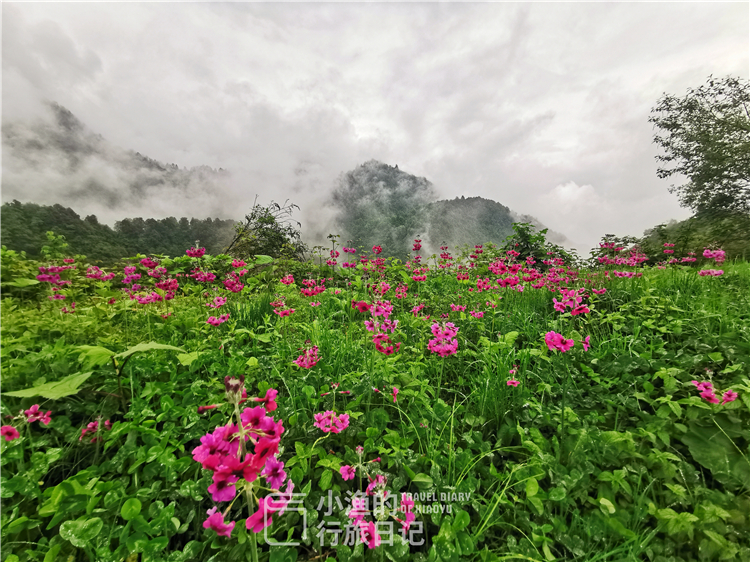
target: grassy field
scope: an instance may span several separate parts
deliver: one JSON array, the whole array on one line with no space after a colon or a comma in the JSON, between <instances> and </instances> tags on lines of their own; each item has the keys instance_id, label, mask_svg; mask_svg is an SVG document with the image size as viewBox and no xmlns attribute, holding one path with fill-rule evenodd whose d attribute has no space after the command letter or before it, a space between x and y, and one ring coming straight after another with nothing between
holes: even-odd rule
<instances>
[{"instance_id":1,"label":"grassy field","mask_svg":"<svg viewBox=\"0 0 750 562\"><path fill-rule=\"evenodd\" d=\"M488 246L480 252L404 263L359 253L332 266L276 262L263 257L245 265L226 255L132 260L111 279L80 260L34 263L4 249L2 315L2 560L181 561L535 560L624 561L750 560L750 264L710 261L652 267L622 264L575 269L552 256L535 264ZM697 273L721 269L718 276Z\"/></svg>"}]
</instances>

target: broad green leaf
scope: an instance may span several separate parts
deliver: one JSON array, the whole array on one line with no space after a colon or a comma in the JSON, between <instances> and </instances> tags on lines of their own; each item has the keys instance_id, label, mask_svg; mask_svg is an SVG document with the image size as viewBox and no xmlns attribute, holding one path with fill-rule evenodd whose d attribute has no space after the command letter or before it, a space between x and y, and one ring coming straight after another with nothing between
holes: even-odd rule
<instances>
[{"instance_id":1,"label":"broad green leaf","mask_svg":"<svg viewBox=\"0 0 750 562\"><path fill-rule=\"evenodd\" d=\"M463 530L469 525L470 521L470 517L468 513L460 509L456 514L452 527L454 532L458 532Z\"/></svg>"},{"instance_id":2,"label":"broad green leaf","mask_svg":"<svg viewBox=\"0 0 750 562\"><path fill-rule=\"evenodd\" d=\"M427 489L433 486L434 483L432 478L428 475L423 473L418 473L412 478L412 482L413 482L421 489Z\"/></svg>"},{"instance_id":3,"label":"broad green leaf","mask_svg":"<svg viewBox=\"0 0 750 562\"><path fill-rule=\"evenodd\" d=\"M600 508L603 513L608 514L614 514L616 510L612 502L606 498L601 497L603 498L599 498Z\"/></svg>"},{"instance_id":4,"label":"broad green leaf","mask_svg":"<svg viewBox=\"0 0 750 562\"><path fill-rule=\"evenodd\" d=\"M198 357L198 351L184 354L178 354L177 357L178 361L184 366L188 366L192 364Z\"/></svg>"},{"instance_id":5,"label":"broad green leaf","mask_svg":"<svg viewBox=\"0 0 750 562\"><path fill-rule=\"evenodd\" d=\"M162 350L177 351L185 354L185 350L174 346L156 343L157 342L149 342L147 343L141 343L129 348L125 351L116 355L115 358L126 358L135 353L156 350Z\"/></svg>"},{"instance_id":6,"label":"broad green leaf","mask_svg":"<svg viewBox=\"0 0 750 562\"><path fill-rule=\"evenodd\" d=\"M511 346L514 345L515 341L519 335L519 332L515 331L510 331L512 332L509 332L504 335L504 339L505 343Z\"/></svg>"},{"instance_id":7,"label":"broad green leaf","mask_svg":"<svg viewBox=\"0 0 750 562\"><path fill-rule=\"evenodd\" d=\"M553 501L562 501L566 496L566 491L562 488L557 487L550 490L549 495L549 499Z\"/></svg>"},{"instance_id":8,"label":"broad green leaf","mask_svg":"<svg viewBox=\"0 0 750 562\"><path fill-rule=\"evenodd\" d=\"M526 494L529 498L534 496L538 493L539 489L538 481L533 477L526 480Z\"/></svg>"},{"instance_id":9,"label":"broad green leaf","mask_svg":"<svg viewBox=\"0 0 750 562\"><path fill-rule=\"evenodd\" d=\"M78 357L79 362L84 363L84 368L90 368L108 363L115 354L113 351L100 346L93 346L83 345L76 348L82 352Z\"/></svg>"},{"instance_id":10,"label":"broad green leaf","mask_svg":"<svg viewBox=\"0 0 750 562\"><path fill-rule=\"evenodd\" d=\"M322 490L327 490L331 487L332 479L333 474L332 471L327 469L322 474L319 481L319 485Z\"/></svg>"},{"instance_id":11,"label":"broad green leaf","mask_svg":"<svg viewBox=\"0 0 750 562\"><path fill-rule=\"evenodd\" d=\"M142 504L137 498L131 498L124 502L120 511L120 515L127 521L133 519L139 515L141 511Z\"/></svg>"},{"instance_id":12,"label":"broad green leaf","mask_svg":"<svg viewBox=\"0 0 750 562\"><path fill-rule=\"evenodd\" d=\"M2 393L8 396L19 397L23 398L28 397L41 396L45 398L55 400L78 393L81 385L90 377L92 373L80 373L67 376L59 381L43 384L39 386L21 390Z\"/></svg>"},{"instance_id":13,"label":"broad green leaf","mask_svg":"<svg viewBox=\"0 0 750 562\"><path fill-rule=\"evenodd\" d=\"M721 352L715 352L707 354L710 359L715 362L718 363L722 362L724 360L723 356Z\"/></svg>"},{"instance_id":14,"label":"broad green leaf","mask_svg":"<svg viewBox=\"0 0 750 562\"><path fill-rule=\"evenodd\" d=\"M35 279L20 278L12 281L13 282L7 282L3 285L7 285L20 288L26 287L39 284L41 282Z\"/></svg>"},{"instance_id":15,"label":"broad green leaf","mask_svg":"<svg viewBox=\"0 0 750 562\"><path fill-rule=\"evenodd\" d=\"M269 256L265 255L255 255L255 264L258 265L264 265L273 262L273 258Z\"/></svg>"},{"instance_id":16,"label":"broad green leaf","mask_svg":"<svg viewBox=\"0 0 750 562\"><path fill-rule=\"evenodd\" d=\"M91 541L99 534L103 527L103 522L100 518L96 517L86 520L66 521L60 525L60 536L69 541L74 546L81 548L91 546Z\"/></svg>"},{"instance_id":17,"label":"broad green leaf","mask_svg":"<svg viewBox=\"0 0 750 562\"><path fill-rule=\"evenodd\" d=\"M689 424L689 429L680 439L687 445L693 458L703 466L711 470L714 477L728 487L732 489L750 488L750 459L737 450L735 443L726 435L731 432L726 429L723 433L717 426L701 426L693 422Z\"/></svg>"}]
</instances>

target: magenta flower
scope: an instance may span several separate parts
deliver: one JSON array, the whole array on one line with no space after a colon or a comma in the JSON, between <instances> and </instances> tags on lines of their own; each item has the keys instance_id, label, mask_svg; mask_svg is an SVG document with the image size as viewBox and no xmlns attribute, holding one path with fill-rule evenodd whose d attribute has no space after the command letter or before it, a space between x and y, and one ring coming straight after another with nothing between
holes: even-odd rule
<instances>
[{"instance_id":1,"label":"magenta flower","mask_svg":"<svg viewBox=\"0 0 750 562\"><path fill-rule=\"evenodd\" d=\"M381 545L381 538L377 532L374 522L359 521L359 528L362 542L366 544L370 550L376 548Z\"/></svg>"},{"instance_id":2,"label":"magenta flower","mask_svg":"<svg viewBox=\"0 0 750 562\"><path fill-rule=\"evenodd\" d=\"M0 428L0 436L4 437L7 442L11 441L19 438L20 436L19 431L14 427L9 425L5 425Z\"/></svg>"},{"instance_id":3,"label":"magenta flower","mask_svg":"<svg viewBox=\"0 0 750 562\"><path fill-rule=\"evenodd\" d=\"M733 401L737 399L738 395L737 393L731 390L727 390L723 395L723 399L721 403L723 405Z\"/></svg>"},{"instance_id":4,"label":"magenta flower","mask_svg":"<svg viewBox=\"0 0 750 562\"><path fill-rule=\"evenodd\" d=\"M218 470L214 473L213 482L208 488L208 492L212 494L212 499L216 502L230 501L236 496L236 490L234 485L239 479L239 477L233 474Z\"/></svg>"},{"instance_id":5,"label":"magenta flower","mask_svg":"<svg viewBox=\"0 0 750 562\"><path fill-rule=\"evenodd\" d=\"M344 481L350 480L354 478L356 474L356 470L354 467L347 465L343 465L339 471Z\"/></svg>"},{"instance_id":6,"label":"magenta flower","mask_svg":"<svg viewBox=\"0 0 750 562\"><path fill-rule=\"evenodd\" d=\"M581 342L580 342L583 346L584 347L584 351L588 351L590 347L590 336L586 336L586 338Z\"/></svg>"},{"instance_id":7,"label":"magenta flower","mask_svg":"<svg viewBox=\"0 0 750 562\"><path fill-rule=\"evenodd\" d=\"M397 396L399 392L399 390L395 387L393 387L393 402L396 403L397 401Z\"/></svg>"},{"instance_id":8,"label":"magenta flower","mask_svg":"<svg viewBox=\"0 0 750 562\"><path fill-rule=\"evenodd\" d=\"M205 254L206 250L205 248L191 248L186 251L186 254L190 257L199 258L203 256Z\"/></svg>"},{"instance_id":9,"label":"magenta flower","mask_svg":"<svg viewBox=\"0 0 750 562\"><path fill-rule=\"evenodd\" d=\"M235 525L235 521L228 524L224 523L224 515L217 511L218 508L214 507L206 512L209 516L203 524L204 528L213 530L220 536L230 537Z\"/></svg>"},{"instance_id":10,"label":"magenta flower","mask_svg":"<svg viewBox=\"0 0 750 562\"><path fill-rule=\"evenodd\" d=\"M303 354L293 361L296 365L302 368L310 369L317 364L319 360L318 353L318 346L313 346L313 347L306 349Z\"/></svg>"},{"instance_id":11,"label":"magenta flower","mask_svg":"<svg viewBox=\"0 0 750 562\"><path fill-rule=\"evenodd\" d=\"M545 336L545 343L547 344L550 351L554 351L557 350L562 352L566 352L570 350L574 345L574 340L570 339L566 339L560 334L550 331Z\"/></svg>"},{"instance_id":12,"label":"magenta flower","mask_svg":"<svg viewBox=\"0 0 750 562\"><path fill-rule=\"evenodd\" d=\"M276 459L276 456L271 456L266 461L265 466L260 475L265 476L267 484L273 489L279 490L286 478L286 473L283 469L284 467L284 463Z\"/></svg>"},{"instance_id":13,"label":"magenta flower","mask_svg":"<svg viewBox=\"0 0 750 562\"><path fill-rule=\"evenodd\" d=\"M507 381L507 385L510 386L517 387L520 383L520 381L513 379L511 379Z\"/></svg>"},{"instance_id":14,"label":"magenta flower","mask_svg":"<svg viewBox=\"0 0 750 562\"><path fill-rule=\"evenodd\" d=\"M315 420L314 425L322 431L326 433L332 432L333 433L339 433L348 427L349 423L349 418L348 414L342 414L338 417L334 411L327 411L323 413L319 413L314 415Z\"/></svg>"},{"instance_id":15,"label":"magenta flower","mask_svg":"<svg viewBox=\"0 0 750 562\"><path fill-rule=\"evenodd\" d=\"M699 395L707 401L714 404L719 404L719 400L718 399L713 391L714 390L705 390Z\"/></svg>"},{"instance_id":16,"label":"magenta flower","mask_svg":"<svg viewBox=\"0 0 750 562\"><path fill-rule=\"evenodd\" d=\"M252 401L262 403L266 411L271 412L277 410L277 404L275 400L278 394L278 391L274 389L268 389L265 396L262 398L253 398Z\"/></svg>"}]
</instances>

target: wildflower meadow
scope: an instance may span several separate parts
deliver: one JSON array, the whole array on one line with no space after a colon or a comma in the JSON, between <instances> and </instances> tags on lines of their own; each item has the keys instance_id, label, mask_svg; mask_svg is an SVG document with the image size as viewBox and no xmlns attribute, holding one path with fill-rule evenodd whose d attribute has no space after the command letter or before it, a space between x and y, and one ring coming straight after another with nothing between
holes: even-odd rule
<instances>
[{"instance_id":1,"label":"wildflower meadow","mask_svg":"<svg viewBox=\"0 0 750 562\"><path fill-rule=\"evenodd\" d=\"M417 238L408 259L383 258L382 247L339 247L335 239L318 262L212 255L196 246L177 257L138 255L110 267L95 265L52 244L39 263L3 248L2 343L2 561L342 561L647 561L750 560L750 266L713 247L685 252L666 242L659 256L605 239L586 262L546 244L529 249L514 243L441 249L430 256Z\"/></svg>"}]
</instances>

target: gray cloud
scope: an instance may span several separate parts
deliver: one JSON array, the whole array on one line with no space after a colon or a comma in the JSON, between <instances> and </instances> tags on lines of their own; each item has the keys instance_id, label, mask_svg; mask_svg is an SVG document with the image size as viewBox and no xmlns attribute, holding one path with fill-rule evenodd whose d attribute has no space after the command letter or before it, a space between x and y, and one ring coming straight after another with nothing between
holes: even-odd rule
<instances>
[{"instance_id":1,"label":"gray cloud","mask_svg":"<svg viewBox=\"0 0 750 562\"><path fill-rule=\"evenodd\" d=\"M440 197L480 196L494 199L520 213L530 214L587 248L605 231L635 235L653 224L688 215L667 191L669 182L657 179L648 113L663 92L679 93L703 83L709 74L748 76L748 5L737 3L520 3L334 4L240 3L4 3L3 9L3 138L27 142L50 126L46 102L56 102L80 118L93 151L71 167L69 153L56 149L54 158L4 144L2 200L25 194L41 202L59 202L110 221L125 214L237 216L249 207L258 193L261 201L289 199L303 207L303 228L324 235L332 217L324 205L340 174L374 158L432 181ZM130 154L134 152L188 169L203 165L232 171L219 179L190 179L184 195L160 181L164 173L139 167L140 197L133 195Z\"/></svg>"}]
</instances>

